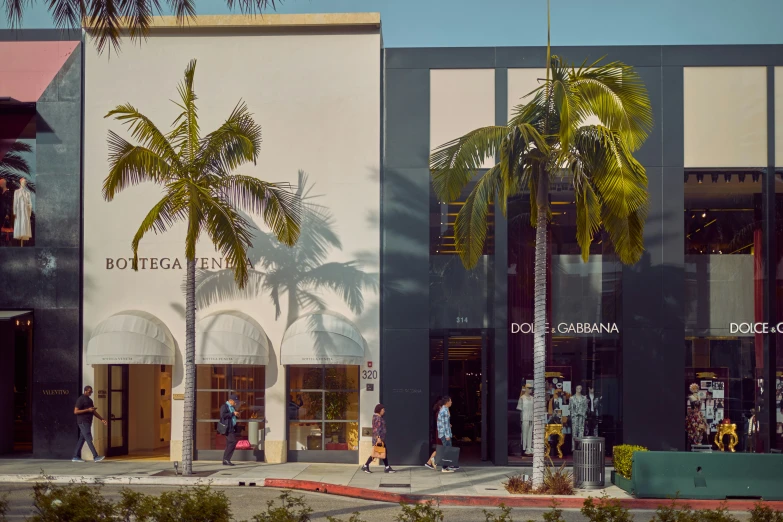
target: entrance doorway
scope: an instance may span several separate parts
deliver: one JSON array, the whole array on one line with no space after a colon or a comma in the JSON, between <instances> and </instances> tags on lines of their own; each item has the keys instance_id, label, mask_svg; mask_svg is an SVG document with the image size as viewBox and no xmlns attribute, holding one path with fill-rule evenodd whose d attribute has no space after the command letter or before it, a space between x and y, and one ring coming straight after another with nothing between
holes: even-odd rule
<instances>
[{"instance_id":1,"label":"entrance doorway","mask_svg":"<svg viewBox=\"0 0 783 522\"><path fill-rule=\"evenodd\" d=\"M0 358L3 362L0 368L0 454L16 454L23 455L32 453L32 359L33 337L33 312L25 310L20 311L0 311Z\"/></svg>"},{"instance_id":2,"label":"entrance doorway","mask_svg":"<svg viewBox=\"0 0 783 522\"><path fill-rule=\"evenodd\" d=\"M487 345L487 335L485 330L446 330L430 332L430 402L433 406L440 397L447 395L453 399L450 411L454 445L460 447L460 463L472 464L488 460L487 407L488 390ZM436 429L435 411L431 416L431 440L436 438Z\"/></svg>"},{"instance_id":3,"label":"entrance doorway","mask_svg":"<svg viewBox=\"0 0 783 522\"><path fill-rule=\"evenodd\" d=\"M136 459L168 460L170 455L171 417L171 366L143 364L110 364L95 366L95 403L99 413L109 420L107 428L96 426L96 447L101 446L98 451L104 450L107 457L138 460Z\"/></svg>"}]
</instances>

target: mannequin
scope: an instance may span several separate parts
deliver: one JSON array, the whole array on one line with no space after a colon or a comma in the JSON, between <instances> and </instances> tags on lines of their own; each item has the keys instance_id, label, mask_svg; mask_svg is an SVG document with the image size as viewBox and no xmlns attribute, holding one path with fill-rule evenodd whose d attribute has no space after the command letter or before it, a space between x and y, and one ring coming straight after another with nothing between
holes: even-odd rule
<instances>
[{"instance_id":1,"label":"mannequin","mask_svg":"<svg viewBox=\"0 0 783 522\"><path fill-rule=\"evenodd\" d=\"M526 384L521 390L517 406L517 410L521 412L520 416L521 426L521 446L523 455L531 455L533 444L532 438L533 422L533 398L530 392L530 385Z\"/></svg>"},{"instance_id":2,"label":"mannequin","mask_svg":"<svg viewBox=\"0 0 783 522\"><path fill-rule=\"evenodd\" d=\"M32 235L31 225L32 199L31 193L27 186L27 182L26 178L21 178L20 183L21 187L14 192L13 211L15 219L14 224L14 239L20 240L23 246L25 240L31 239Z\"/></svg>"},{"instance_id":3,"label":"mannequin","mask_svg":"<svg viewBox=\"0 0 783 522\"><path fill-rule=\"evenodd\" d=\"M686 427L689 439L692 444L697 445L701 443L705 435L708 435L708 427L701 409L701 401L698 394L699 390L699 385L693 382L689 388L691 394L688 398L688 411L686 419Z\"/></svg>"},{"instance_id":4,"label":"mannequin","mask_svg":"<svg viewBox=\"0 0 783 522\"><path fill-rule=\"evenodd\" d=\"M588 389L587 399L588 403L586 435L598 436L598 420L600 416L601 397L595 393L594 387L590 385Z\"/></svg>"},{"instance_id":5,"label":"mannequin","mask_svg":"<svg viewBox=\"0 0 783 522\"><path fill-rule=\"evenodd\" d=\"M574 395L570 398L570 410L573 428L572 439L572 451L575 447L575 440L584 436L585 421L586 419L588 408L588 402L586 397L582 393L582 386L577 384Z\"/></svg>"}]
</instances>

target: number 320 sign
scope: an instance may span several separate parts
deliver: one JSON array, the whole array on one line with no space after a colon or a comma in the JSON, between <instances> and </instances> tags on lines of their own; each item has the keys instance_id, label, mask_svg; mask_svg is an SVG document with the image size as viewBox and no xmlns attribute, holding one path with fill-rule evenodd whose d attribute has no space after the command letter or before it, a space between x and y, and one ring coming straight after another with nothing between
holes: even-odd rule
<instances>
[{"instance_id":1,"label":"number 320 sign","mask_svg":"<svg viewBox=\"0 0 783 522\"><path fill-rule=\"evenodd\" d=\"M363 370L362 373L362 379L367 380L377 379L378 377L378 371L376 370Z\"/></svg>"}]
</instances>

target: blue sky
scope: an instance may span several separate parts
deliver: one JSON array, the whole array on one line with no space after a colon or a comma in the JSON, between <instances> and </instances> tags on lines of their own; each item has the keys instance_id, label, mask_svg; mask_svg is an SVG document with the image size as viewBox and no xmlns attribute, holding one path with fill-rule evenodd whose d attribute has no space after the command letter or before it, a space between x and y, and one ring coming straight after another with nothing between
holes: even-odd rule
<instances>
[{"instance_id":1,"label":"blue sky","mask_svg":"<svg viewBox=\"0 0 783 522\"><path fill-rule=\"evenodd\" d=\"M552 0L552 37L554 45L634 45L657 44L762 44L783 43L783 0ZM381 12L384 41L387 47L525 46L546 44L546 0L286 0L277 12L286 13L348 12ZM23 24L26 29L52 27L45 0L34 0L35 6L27 10ZM198 12L204 14L228 13L224 0L197 0ZM0 28L7 27L6 20L1 19Z\"/></svg>"}]
</instances>

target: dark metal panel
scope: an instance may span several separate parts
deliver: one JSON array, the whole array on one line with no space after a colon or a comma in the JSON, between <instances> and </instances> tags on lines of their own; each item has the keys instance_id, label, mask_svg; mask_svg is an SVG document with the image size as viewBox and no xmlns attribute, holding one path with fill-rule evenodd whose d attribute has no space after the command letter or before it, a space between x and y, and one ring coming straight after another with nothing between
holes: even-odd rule
<instances>
[{"instance_id":1,"label":"dark metal panel","mask_svg":"<svg viewBox=\"0 0 783 522\"><path fill-rule=\"evenodd\" d=\"M387 440L390 461L391 465L422 465L430 455L429 431L431 406L429 402L429 330L425 329L389 330L383 332L382 347L384 364L382 370L384 376L381 392L381 401L386 408Z\"/></svg>"},{"instance_id":2,"label":"dark metal panel","mask_svg":"<svg viewBox=\"0 0 783 522\"><path fill-rule=\"evenodd\" d=\"M684 163L684 84L683 67L662 67L662 118L658 124L662 129L662 148L663 166L673 166L682 167Z\"/></svg>"},{"instance_id":3,"label":"dark metal panel","mask_svg":"<svg viewBox=\"0 0 783 522\"><path fill-rule=\"evenodd\" d=\"M81 41L82 34L80 30L40 29L0 29L0 41Z\"/></svg>"},{"instance_id":4,"label":"dark metal panel","mask_svg":"<svg viewBox=\"0 0 783 522\"><path fill-rule=\"evenodd\" d=\"M653 115L654 123L653 129L642 147L634 153L634 157L645 167L656 167L662 165L662 137L664 133L664 123L668 123L662 117L662 72L660 67L637 67L636 70L647 89L651 105Z\"/></svg>"},{"instance_id":5,"label":"dark metal panel","mask_svg":"<svg viewBox=\"0 0 783 522\"><path fill-rule=\"evenodd\" d=\"M508 327L495 329L492 336L491 351L489 361L492 380L489 384L491 401L490 406L491 435L490 458L495 465L508 465L508 459Z\"/></svg>"},{"instance_id":6,"label":"dark metal panel","mask_svg":"<svg viewBox=\"0 0 783 522\"><path fill-rule=\"evenodd\" d=\"M661 46L662 59L661 64L665 66L760 66L783 65L783 45L689 45L685 46Z\"/></svg>"},{"instance_id":7,"label":"dark metal panel","mask_svg":"<svg viewBox=\"0 0 783 522\"><path fill-rule=\"evenodd\" d=\"M448 48L405 48L387 49L387 69L423 69L440 68L444 69L455 68L495 68L495 47L472 47L466 48L450 47Z\"/></svg>"},{"instance_id":8,"label":"dark metal panel","mask_svg":"<svg viewBox=\"0 0 783 522\"><path fill-rule=\"evenodd\" d=\"M681 331L684 340L685 330L685 282L684 259L685 242L683 210L685 206L684 197L684 167L663 167L661 182L661 194L666 194L661 200L660 226L659 230L661 245L662 323L664 328Z\"/></svg>"},{"instance_id":9,"label":"dark metal panel","mask_svg":"<svg viewBox=\"0 0 783 522\"><path fill-rule=\"evenodd\" d=\"M430 112L430 70L399 70L387 69L385 76L385 111L384 115L385 129L385 143L384 168L429 168Z\"/></svg>"},{"instance_id":10,"label":"dark metal panel","mask_svg":"<svg viewBox=\"0 0 783 522\"><path fill-rule=\"evenodd\" d=\"M619 61L638 67L656 67L661 65L661 46L552 46L552 54L564 58L566 62L579 65L585 62L590 64L600 59L605 63ZM534 67L545 67L546 57L546 47L497 47L497 67L517 68Z\"/></svg>"}]
</instances>

